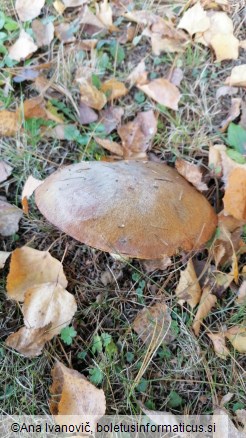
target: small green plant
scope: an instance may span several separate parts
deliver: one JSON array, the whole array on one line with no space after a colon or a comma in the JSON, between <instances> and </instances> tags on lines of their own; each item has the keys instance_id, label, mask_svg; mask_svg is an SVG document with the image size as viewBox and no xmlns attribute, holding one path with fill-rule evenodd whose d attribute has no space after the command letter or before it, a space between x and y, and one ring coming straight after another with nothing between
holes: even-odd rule
<instances>
[{"instance_id":1,"label":"small green plant","mask_svg":"<svg viewBox=\"0 0 246 438\"><path fill-rule=\"evenodd\" d=\"M63 342L68 345L71 345L75 336L77 335L77 333L72 326L70 326L63 328L61 331L60 336Z\"/></svg>"},{"instance_id":2,"label":"small green plant","mask_svg":"<svg viewBox=\"0 0 246 438\"><path fill-rule=\"evenodd\" d=\"M144 289L146 285L146 281L142 279L140 274L136 272L135 271L132 275L132 280L137 283L136 293L138 298L138 302L141 304L144 304Z\"/></svg>"},{"instance_id":3,"label":"small green plant","mask_svg":"<svg viewBox=\"0 0 246 438\"><path fill-rule=\"evenodd\" d=\"M236 151L240 154L241 154L245 153L246 143L246 130L240 125L238 125L234 123L230 123L228 129L227 138L227 142L229 146L230 146ZM237 154L236 159L232 157L235 161L239 158ZM245 158L241 156L242 157L241 159ZM241 164L245 163L245 161Z\"/></svg>"}]
</instances>

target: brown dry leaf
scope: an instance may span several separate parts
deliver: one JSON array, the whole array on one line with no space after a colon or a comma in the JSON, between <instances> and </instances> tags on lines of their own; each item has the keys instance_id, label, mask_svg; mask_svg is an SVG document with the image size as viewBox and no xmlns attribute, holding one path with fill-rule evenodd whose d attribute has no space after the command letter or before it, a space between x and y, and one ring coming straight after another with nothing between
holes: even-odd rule
<instances>
[{"instance_id":1,"label":"brown dry leaf","mask_svg":"<svg viewBox=\"0 0 246 438\"><path fill-rule=\"evenodd\" d=\"M171 83L168 79L160 78L153 80L146 84L136 86L142 91L149 97L156 101L156 102L174 110L178 110L178 103L181 96L179 91L177 87Z\"/></svg>"},{"instance_id":2,"label":"brown dry leaf","mask_svg":"<svg viewBox=\"0 0 246 438\"><path fill-rule=\"evenodd\" d=\"M96 8L96 16L104 25L106 27L110 29L112 29L113 25L113 16L112 9L110 3L108 3L108 0L104 0L99 3L97 3L95 4Z\"/></svg>"},{"instance_id":3,"label":"brown dry leaf","mask_svg":"<svg viewBox=\"0 0 246 438\"><path fill-rule=\"evenodd\" d=\"M128 90L122 82L120 82L114 78L113 78L104 82L101 87L101 91L107 95L107 100L113 101L114 99L118 99L125 96L128 92Z\"/></svg>"},{"instance_id":4,"label":"brown dry leaf","mask_svg":"<svg viewBox=\"0 0 246 438\"><path fill-rule=\"evenodd\" d=\"M50 391L51 392L50 409L51 414L56 416L55 419L57 424L75 424L90 420L91 429L94 430L97 421L105 414L106 408L106 402L104 392L102 389L98 389L81 374L77 371L65 367L62 363L57 361L51 373L53 381ZM73 417L77 415L81 416L80 419ZM89 417L93 415L93 420ZM67 417L59 417L65 415Z\"/></svg>"},{"instance_id":5,"label":"brown dry leaf","mask_svg":"<svg viewBox=\"0 0 246 438\"><path fill-rule=\"evenodd\" d=\"M20 32L19 38L16 41L9 49L9 57L14 60L17 61L25 60L27 58L33 53L37 51L38 47L34 42L31 36L22 29Z\"/></svg>"},{"instance_id":6,"label":"brown dry leaf","mask_svg":"<svg viewBox=\"0 0 246 438\"><path fill-rule=\"evenodd\" d=\"M129 157L138 153L142 154L146 152L151 145L153 139L157 131L157 119L152 109L145 112L140 112L134 120L124 125L121 125L118 129L118 133L122 141L122 145L124 149L124 156Z\"/></svg>"},{"instance_id":7,"label":"brown dry leaf","mask_svg":"<svg viewBox=\"0 0 246 438\"><path fill-rule=\"evenodd\" d=\"M202 293L200 301L194 321L192 327L196 336L198 336L203 319L206 318L213 306L216 304L217 300L216 296L212 294L211 287L209 286L205 286Z\"/></svg>"},{"instance_id":8,"label":"brown dry leaf","mask_svg":"<svg viewBox=\"0 0 246 438\"><path fill-rule=\"evenodd\" d=\"M231 215L239 220L246 220L246 165L244 169L240 168L236 168L230 172L227 183L225 193L223 200L225 213Z\"/></svg>"},{"instance_id":9,"label":"brown dry leaf","mask_svg":"<svg viewBox=\"0 0 246 438\"><path fill-rule=\"evenodd\" d=\"M27 201L31 196L39 185L41 185L43 181L35 178L31 175L27 178L22 191L22 206L25 213L26 214L28 214L28 201Z\"/></svg>"},{"instance_id":10,"label":"brown dry leaf","mask_svg":"<svg viewBox=\"0 0 246 438\"><path fill-rule=\"evenodd\" d=\"M106 29L106 27L101 20L94 15L88 7L89 6L85 6L81 15L80 16L80 23L86 25L92 26L95 30L95 32L93 30L92 34L95 33L104 29Z\"/></svg>"},{"instance_id":11,"label":"brown dry leaf","mask_svg":"<svg viewBox=\"0 0 246 438\"><path fill-rule=\"evenodd\" d=\"M34 285L39 285L44 283L53 282L60 284L62 287L66 288L67 284L67 280L65 276L61 262L51 256L48 251L41 251L24 246L13 251L11 257L10 270L7 279L7 291L9 298L19 301L24 301L24 298L26 290Z\"/></svg>"},{"instance_id":12,"label":"brown dry leaf","mask_svg":"<svg viewBox=\"0 0 246 438\"><path fill-rule=\"evenodd\" d=\"M175 337L171 330L171 322L172 322L168 307L163 303L158 302L150 307L146 307L139 312L133 322L133 327L134 331L138 334L141 340L147 345L151 345L156 347L162 344L168 344L173 341Z\"/></svg>"},{"instance_id":13,"label":"brown dry leaf","mask_svg":"<svg viewBox=\"0 0 246 438\"><path fill-rule=\"evenodd\" d=\"M49 45L52 41L54 37L54 26L52 22L46 23L48 24L43 24L41 20L34 20L32 23L32 29L34 33L35 40L37 44L38 47L41 47Z\"/></svg>"},{"instance_id":14,"label":"brown dry leaf","mask_svg":"<svg viewBox=\"0 0 246 438\"><path fill-rule=\"evenodd\" d=\"M246 280L244 280L239 289L237 294L236 303L238 304L242 304L246 303Z\"/></svg>"},{"instance_id":15,"label":"brown dry leaf","mask_svg":"<svg viewBox=\"0 0 246 438\"><path fill-rule=\"evenodd\" d=\"M47 335L49 340L60 333L63 328L69 325L77 309L76 301L73 295L71 294L59 284L55 283L44 283L42 284L32 286L26 290L24 304L22 310L23 313L25 326L32 329L36 329L44 327L50 324L49 332Z\"/></svg>"},{"instance_id":16,"label":"brown dry leaf","mask_svg":"<svg viewBox=\"0 0 246 438\"><path fill-rule=\"evenodd\" d=\"M7 202L0 199L0 235L5 236L10 236L17 232L19 228L19 222L23 215L23 213L20 209L15 206L10 204Z\"/></svg>"},{"instance_id":17,"label":"brown dry leaf","mask_svg":"<svg viewBox=\"0 0 246 438\"><path fill-rule=\"evenodd\" d=\"M150 410L146 408L145 407L141 401L137 401L138 404L146 416L148 416L153 423L160 425L167 425L167 424L173 427L174 426L178 427L178 421L177 417L173 414L165 411L158 411ZM178 430L180 429L175 429Z\"/></svg>"},{"instance_id":18,"label":"brown dry leaf","mask_svg":"<svg viewBox=\"0 0 246 438\"><path fill-rule=\"evenodd\" d=\"M10 255L12 253L10 252L0 251L0 269L3 269L6 262L6 261Z\"/></svg>"},{"instance_id":19,"label":"brown dry leaf","mask_svg":"<svg viewBox=\"0 0 246 438\"><path fill-rule=\"evenodd\" d=\"M182 69L177 67L176 69L175 67L171 73L170 82L174 84L175 86L179 87L182 80L184 76L183 70Z\"/></svg>"},{"instance_id":20,"label":"brown dry leaf","mask_svg":"<svg viewBox=\"0 0 246 438\"><path fill-rule=\"evenodd\" d=\"M181 271L180 276L179 282L176 288L175 292L178 298L178 302L182 305L186 302L190 305L192 309L199 303L201 296L201 288L199 284L193 264L192 259L190 259L187 264L186 270Z\"/></svg>"},{"instance_id":21,"label":"brown dry leaf","mask_svg":"<svg viewBox=\"0 0 246 438\"><path fill-rule=\"evenodd\" d=\"M44 107L45 103L41 95L24 101L23 106L23 111L24 117L25 119L34 118L42 118L47 119L46 111ZM22 112L22 108L19 109L20 113Z\"/></svg>"},{"instance_id":22,"label":"brown dry leaf","mask_svg":"<svg viewBox=\"0 0 246 438\"><path fill-rule=\"evenodd\" d=\"M80 88L81 98L80 97L81 102L92 108L97 110L101 110L105 105L107 101L105 94L98 90L95 86L91 85L88 81L83 81L85 82L80 84Z\"/></svg>"},{"instance_id":23,"label":"brown dry leaf","mask_svg":"<svg viewBox=\"0 0 246 438\"><path fill-rule=\"evenodd\" d=\"M230 353L225 343L225 336L224 334L219 332L220 333L207 333L207 336L212 340L215 353L216 353L216 355L223 359L227 359L226 358Z\"/></svg>"},{"instance_id":24,"label":"brown dry leaf","mask_svg":"<svg viewBox=\"0 0 246 438\"><path fill-rule=\"evenodd\" d=\"M17 13L20 20L24 22L27 21L31 20L35 18L40 15L42 9L45 3L45 0L16 0L15 7Z\"/></svg>"},{"instance_id":25,"label":"brown dry leaf","mask_svg":"<svg viewBox=\"0 0 246 438\"><path fill-rule=\"evenodd\" d=\"M55 26L55 34L58 39L63 43L71 43L75 41L75 37L73 34L73 23L67 23L63 22L58 25Z\"/></svg>"},{"instance_id":26,"label":"brown dry leaf","mask_svg":"<svg viewBox=\"0 0 246 438\"><path fill-rule=\"evenodd\" d=\"M202 173L199 167L199 166L182 159L177 159L175 163L175 166L178 172L186 179L197 188L197 190L201 191L208 190L208 188L206 184L202 182Z\"/></svg>"},{"instance_id":27,"label":"brown dry leaf","mask_svg":"<svg viewBox=\"0 0 246 438\"><path fill-rule=\"evenodd\" d=\"M221 125L220 132L225 133L230 123L234 120L239 116L241 111L241 107L242 99L240 98L232 98L231 103L231 107L230 107L228 115L225 120L223 120Z\"/></svg>"},{"instance_id":28,"label":"brown dry leaf","mask_svg":"<svg viewBox=\"0 0 246 438\"><path fill-rule=\"evenodd\" d=\"M156 270L166 270L167 267L171 266L172 262L170 258L166 256L161 259L149 260L142 260L142 263L145 271L148 273L152 272Z\"/></svg>"},{"instance_id":29,"label":"brown dry leaf","mask_svg":"<svg viewBox=\"0 0 246 438\"><path fill-rule=\"evenodd\" d=\"M100 122L104 127L104 131L106 135L110 134L113 130L117 128L121 121L122 115L123 117L124 112L123 108L111 106L111 107L106 108L105 110L101 110L99 114L100 118Z\"/></svg>"},{"instance_id":30,"label":"brown dry leaf","mask_svg":"<svg viewBox=\"0 0 246 438\"><path fill-rule=\"evenodd\" d=\"M32 358L40 355L45 344L48 340L49 336L49 331L51 324L46 325L48 326L36 329L30 329L23 327L16 332L10 335L6 340L6 345L11 348L15 349L26 357Z\"/></svg>"},{"instance_id":31,"label":"brown dry leaf","mask_svg":"<svg viewBox=\"0 0 246 438\"><path fill-rule=\"evenodd\" d=\"M230 86L241 87L246 87L246 64L243 64L236 66L232 69L231 74L225 81L225 84Z\"/></svg>"},{"instance_id":32,"label":"brown dry leaf","mask_svg":"<svg viewBox=\"0 0 246 438\"><path fill-rule=\"evenodd\" d=\"M241 353L246 353L246 327L234 326L225 332L225 336L229 339L230 342L237 351Z\"/></svg>"},{"instance_id":33,"label":"brown dry leaf","mask_svg":"<svg viewBox=\"0 0 246 438\"><path fill-rule=\"evenodd\" d=\"M118 156L122 156L123 158L123 150L122 146L118 143L110 140L108 139L102 139L98 137L94 137L96 142L105 149Z\"/></svg>"},{"instance_id":34,"label":"brown dry leaf","mask_svg":"<svg viewBox=\"0 0 246 438\"><path fill-rule=\"evenodd\" d=\"M230 96L238 93L238 89L235 87L231 87L227 85L226 85L218 88L216 92L216 99L218 99L223 96L230 95Z\"/></svg>"},{"instance_id":35,"label":"brown dry leaf","mask_svg":"<svg viewBox=\"0 0 246 438\"><path fill-rule=\"evenodd\" d=\"M15 136L18 131L18 126L19 128L18 121L18 117L16 112L12 112L5 110L1 110L0 113L0 137L4 136L8 137Z\"/></svg>"},{"instance_id":36,"label":"brown dry leaf","mask_svg":"<svg viewBox=\"0 0 246 438\"><path fill-rule=\"evenodd\" d=\"M0 160L0 183L4 181L11 175L13 168L8 164L2 160ZM1 111L0 114L1 116Z\"/></svg>"},{"instance_id":37,"label":"brown dry leaf","mask_svg":"<svg viewBox=\"0 0 246 438\"><path fill-rule=\"evenodd\" d=\"M242 431L245 435L246 437L246 410L244 409L239 409L235 411L236 416L238 421L243 425L243 429Z\"/></svg>"},{"instance_id":38,"label":"brown dry leaf","mask_svg":"<svg viewBox=\"0 0 246 438\"><path fill-rule=\"evenodd\" d=\"M84 125L92 123L97 121L98 119L98 114L91 108L85 104L81 102L80 101L79 108L79 120L82 125Z\"/></svg>"},{"instance_id":39,"label":"brown dry leaf","mask_svg":"<svg viewBox=\"0 0 246 438\"><path fill-rule=\"evenodd\" d=\"M198 1L196 4L185 12L178 25L178 29L179 28L186 30L191 36L199 32L204 32L208 29L210 25L210 21L208 16L206 12L201 5L202 4Z\"/></svg>"},{"instance_id":40,"label":"brown dry leaf","mask_svg":"<svg viewBox=\"0 0 246 438\"><path fill-rule=\"evenodd\" d=\"M150 26L154 24L162 25L166 25L164 19L148 10L133 10L124 14L124 17L130 21L136 22L137 24Z\"/></svg>"},{"instance_id":41,"label":"brown dry leaf","mask_svg":"<svg viewBox=\"0 0 246 438\"><path fill-rule=\"evenodd\" d=\"M128 76L126 80L130 82L130 87L131 87L136 84L138 85L142 85L147 83L148 81L147 77L148 75L145 69L146 68L145 63L144 61L141 61L132 71Z\"/></svg>"}]
</instances>

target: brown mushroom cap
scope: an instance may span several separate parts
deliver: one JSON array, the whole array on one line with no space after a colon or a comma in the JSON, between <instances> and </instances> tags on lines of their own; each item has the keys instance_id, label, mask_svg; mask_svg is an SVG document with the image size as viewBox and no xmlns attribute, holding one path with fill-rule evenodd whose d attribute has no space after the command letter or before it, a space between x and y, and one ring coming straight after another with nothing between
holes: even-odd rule
<instances>
[{"instance_id":1,"label":"brown mushroom cap","mask_svg":"<svg viewBox=\"0 0 246 438\"><path fill-rule=\"evenodd\" d=\"M217 216L204 196L179 175L176 170L161 163L136 161L102 162L83 162L65 167L60 169L50 176L36 190L36 202L39 209L50 222L79 241L101 250L126 256L143 259L159 259L165 256L170 256L181 250L190 250L199 248L210 238L214 231L217 223Z\"/></svg>"}]
</instances>

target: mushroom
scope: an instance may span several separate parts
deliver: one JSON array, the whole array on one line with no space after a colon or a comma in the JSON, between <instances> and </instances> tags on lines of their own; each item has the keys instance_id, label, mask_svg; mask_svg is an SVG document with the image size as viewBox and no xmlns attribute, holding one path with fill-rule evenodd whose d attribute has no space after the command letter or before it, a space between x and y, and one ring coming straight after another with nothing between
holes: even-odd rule
<instances>
[{"instance_id":1,"label":"mushroom","mask_svg":"<svg viewBox=\"0 0 246 438\"><path fill-rule=\"evenodd\" d=\"M35 193L37 206L44 216L53 224L66 233L79 241L101 250L133 258L152 260L174 255L181 250L187 251L198 249L212 236L217 224L217 216L206 198L172 168L165 164L156 162L135 160L112 162L83 162L61 168L50 176L37 188Z\"/></svg>"}]
</instances>

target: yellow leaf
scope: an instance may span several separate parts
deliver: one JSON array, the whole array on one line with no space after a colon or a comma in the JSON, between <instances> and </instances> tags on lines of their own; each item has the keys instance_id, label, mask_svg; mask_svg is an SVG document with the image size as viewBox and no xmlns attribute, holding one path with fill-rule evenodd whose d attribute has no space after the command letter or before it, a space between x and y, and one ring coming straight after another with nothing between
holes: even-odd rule
<instances>
[{"instance_id":1,"label":"yellow leaf","mask_svg":"<svg viewBox=\"0 0 246 438\"><path fill-rule=\"evenodd\" d=\"M199 303L201 296L201 288L197 279L196 273L193 264L192 259L190 259L187 264L187 266L180 274L180 279L175 291L178 298L178 302L182 305L185 301L190 305L192 309Z\"/></svg>"},{"instance_id":2,"label":"yellow leaf","mask_svg":"<svg viewBox=\"0 0 246 438\"><path fill-rule=\"evenodd\" d=\"M175 163L175 166L178 172L186 179L198 189L196 190L203 191L208 190L208 188L206 184L202 182L202 178L203 176L200 168L196 165L185 160L181 159L177 159Z\"/></svg>"},{"instance_id":3,"label":"yellow leaf","mask_svg":"<svg viewBox=\"0 0 246 438\"><path fill-rule=\"evenodd\" d=\"M244 169L240 168L236 168L230 172L228 179L224 197L223 200L225 213L231 215L239 220L246 220L246 165Z\"/></svg>"},{"instance_id":4,"label":"yellow leaf","mask_svg":"<svg viewBox=\"0 0 246 438\"><path fill-rule=\"evenodd\" d=\"M41 10L45 3L45 0L16 0L15 7L15 8L20 20L24 22L27 21L31 20L37 17L41 12Z\"/></svg>"},{"instance_id":5,"label":"yellow leaf","mask_svg":"<svg viewBox=\"0 0 246 438\"><path fill-rule=\"evenodd\" d=\"M147 83L148 81L147 77L148 75L146 71L145 62L143 61L137 64L137 65L128 76L126 81L130 81L130 85L131 87L136 84L139 85L141 85Z\"/></svg>"},{"instance_id":6,"label":"yellow leaf","mask_svg":"<svg viewBox=\"0 0 246 438\"><path fill-rule=\"evenodd\" d=\"M246 64L242 64L238 66L236 66L232 69L231 74L225 81L225 84L231 86L246 87Z\"/></svg>"},{"instance_id":7,"label":"yellow leaf","mask_svg":"<svg viewBox=\"0 0 246 438\"><path fill-rule=\"evenodd\" d=\"M46 325L48 326L36 329L31 329L24 327L20 329L15 333L11 334L6 340L6 344L7 346L16 350L23 355L30 358L40 355L44 346L48 339L49 335L49 331L51 324Z\"/></svg>"},{"instance_id":8,"label":"yellow leaf","mask_svg":"<svg viewBox=\"0 0 246 438\"><path fill-rule=\"evenodd\" d=\"M38 285L49 282L58 282L62 287L66 288L67 282L62 266L61 262L52 257L48 251L39 251L35 249L24 246L13 251L11 256L10 271L7 278L7 290L9 298L19 301L24 301L26 290L34 285Z\"/></svg>"},{"instance_id":9,"label":"yellow leaf","mask_svg":"<svg viewBox=\"0 0 246 438\"><path fill-rule=\"evenodd\" d=\"M100 91L94 86L89 84L89 82L85 81L81 85L80 83L81 102L96 110L101 110L105 105L107 101L105 94Z\"/></svg>"},{"instance_id":10,"label":"yellow leaf","mask_svg":"<svg viewBox=\"0 0 246 438\"><path fill-rule=\"evenodd\" d=\"M210 43L215 52L216 56L216 62L220 62L224 60L238 59L239 53L239 41L234 35L230 34L217 34L212 38Z\"/></svg>"},{"instance_id":11,"label":"yellow leaf","mask_svg":"<svg viewBox=\"0 0 246 438\"><path fill-rule=\"evenodd\" d=\"M211 287L209 286L205 286L203 290L200 302L197 311L192 327L196 336L198 336L203 319L206 318L213 306L216 304L217 300L216 296L212 294Z\"/></svg>"},{"instance_id":12,"label":"yellow leaf","mask_svg":"<svg viewBox=\"0 0 246 438\"><path fill-rule=\"evenodd\" d=\"M105 414L106 406L105 396L103 390L97 388L92 384L82 375L77 371L67 368L61 362L57 362L52 370L52 376L53 382L50 388L51 395L50 406L51 414L56 416L55 419L57 424L75 424L73 425L84 423L89 420L91 429L95 430L96 422ZM72 417L77 415L81 418ZM93 415L93 419L89 417Z\"/></svg>"},{"instance_id":13,"label":"yellow leaf","mask_svg":"<svg viewBox=\"0 0 246 438\"><path fill-rule=\"evenodd\" d=\"M47 118L46 113L44 106L44 102L43 97L39 96L24 101L23 106L24 119L35 118L42 118L46 119ZM21 113L22 112L22 108L20 106L19 112Z\"/></svg>"},{"instance_id":14,"label":"yellow leaf","mask_svg":"<svg viewBox=\"0 0 246 438\"><path fill-rule=\"evenodd\" d=\"M1 110L0 113L0 137L5 136L9 137L11 136L15 136L18 131L19 126L18 125L18 117L16 112L12 112L5 110Z\"/></svg>"},{"instance_id":15,"label":"yellow leaf","mask_svg":"<svg viewBox=\"0 0 246 438\"><path fill-rule=\"evenodd\" d=\"M223 359L225 359L230 353L225 343L225 336L224 334L219 332L220 333L207 333L207 336L212 340L214 348L215 353L220 357Z\"/></svg>"},{"instance_id":16,"label":"yellow leaf","mask_svg":"<svg viewBox=\"0 0 246 438\"><path fill-rule=\"evenodd\" d=\"M62 15L63 13L66 8L66 7L63 2L59 0L55 0L53 4L53 6L58 13L58 14Z\"/></svg>"},{"instance_id":17,"label":"yellow leaf","mask_svg":"<svg viewBox=\"0 0 246 438\"><path fill-rule=\"evenodd\" d=\"M104 82L101 87L101 91L107 95L109 95L108 96L107 100L111 100L118 99L125 96L128 92L128 90L123 83L118 81L114 78L113 78Z\"/></svg>"},{"instance_id":18,"label":"yellow leaf","mask_svg":"<svg viewBox=\"0 0 246 438\"><path fill-rule=\"evenodd\" d=\"M199 32L204 32L208 29L210 25L210 21L208 16L206 12L201 5L199 1L196 4L185 12L178 25L178 29L179 28L186 30L191 36Z\"/></svg>"},{"instance_id":19,"label":"yellow leaf","mask_svg":"<svg viewBox=\"0 0 246 438\"><path fill-rule=\"evenodd\" d=\"M246 327L234 326L225 332L225 335L229 340L235 349L236 350L241 353L246 353Z\"/></svg>"},{"instance_id":20,"label":"yellow leaf","mask_svg":"<svg viewBox=\"0 0 246 438\"><path fill-rule=\"evenodd\" d=\"M163 78L158 78L146 84L142 85L138 85L137 87L151 98L160 104L165 106L174 110L178 110L178 103L181 96L178 88L174 85L168 80Z\"/></svg>"},{"instance_id":21,"label":"yellow leaf","mask_svg":"<svg viewBox=\"0 0 246 438\"><path fill-rule=\"evenodd\" d=\"M31 36L22 29L20 33L19 37L16 41L9 49L9 57L14 60L17 61L25 60L27 58L38 49L37 45L34 42Z\"/></svg>"},{"instance_id":22,"label":"yellow leaf","mask_svg":"<svg viewBox=\"0 0 246 438\"><path fill-rule=\"evenodd\" d=\"M110 3L108 3L108 0L104 0L99 3L96 3L96 17L108 28L112 27L113 23L113 16L112 9Z\"/></svg>"}]
</instances>

